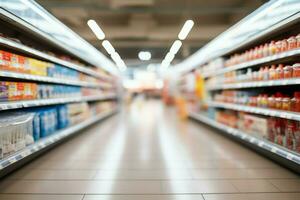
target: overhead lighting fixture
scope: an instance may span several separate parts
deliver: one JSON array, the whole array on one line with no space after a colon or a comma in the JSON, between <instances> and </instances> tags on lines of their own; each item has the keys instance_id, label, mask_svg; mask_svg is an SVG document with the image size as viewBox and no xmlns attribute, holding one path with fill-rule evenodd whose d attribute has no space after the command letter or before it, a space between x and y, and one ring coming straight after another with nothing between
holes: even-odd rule
<instances>
[{"instance_id":1,"label":"overhead lighting fixture","mask_svg":"<svg viewBox=\"0 0 300 200\"><path fill-rule=\"evenodd\" d=\"M111 55L112 54L116 51L115 50L111 43L107 40L104 40L102 43L102 45L107 52L107 53Z\"/></svg>"},{"instance_id":2,"label":"overhead lighting fixture","mask_svg":"<svg viewBox=\"0 0 300 200\"><path fill-rule=\"evenodd\" d=\"M113 52L111 55L112 58L117 64L121 59L120 55L116 52Z\"/></svg>"},{"instance_id":3,"label":"overhead lighting fixture","mask_svg":"<svg viewBox=\"0 0 300 200\"><path fill-rule=\"evenodd\" d=\"M187 36L191 30L194 24L194 21L192 20L187 20L184 24L181 30L178 35L178 38L181 40L185 40Z\"/></svg>"},{"instance_id":4,"label":"overhead lighting fixture","mask_svg":"<svg viewBox=\"0 0 300 200\"><path fill-rule=\"evenodd\" d=\"M151 53L148 51L140 51L138 55L139 59L143 61L147 61L151 59Z\"/></svg>"},{"instance_id":5,"label":"overhead lighting fixture","mask_svg":"<svg viewBox=\"0 0 300 200\"><path fill-rule=\"evenodd\" d=\"M180 40L176 40L172 45L170 49L170 52L175 55L175 53L176 55L182 45L182 42Z\"/></svg>"},{"instance_id":6,"label":"overhead lighting fixture","mask_svg":"<svg viewBox=\"0 0 300 200\"><path fill-rule=\"evenodd\" d=\"M168 52L165 58L165 60L171 63L175 56L173 53L169 52Z\"/></svg>"},{"instance_id":7,"label":"overhead lighting fixture","mask_svg":"<svg viewBox=\"0 0 300 200\"><path fill-rule=\"evenodd\" d=\"M169 62L165 59L164 59L161 64L161 67L164 68L168 68L170 64L170 62Z\"/></svg>"},{"instance_id":8,"label":"overhead lighting fixture","mask_svg":"<svg viewBox=\"0 0 300 200\"><path fill-rule=\"evenodd\" d=\"M87 23L90 28L99 40L103 40L105 37L105 35L101 28L100 28L95 20L88 20L88 22Z\"/></svg>"}]
</instances>

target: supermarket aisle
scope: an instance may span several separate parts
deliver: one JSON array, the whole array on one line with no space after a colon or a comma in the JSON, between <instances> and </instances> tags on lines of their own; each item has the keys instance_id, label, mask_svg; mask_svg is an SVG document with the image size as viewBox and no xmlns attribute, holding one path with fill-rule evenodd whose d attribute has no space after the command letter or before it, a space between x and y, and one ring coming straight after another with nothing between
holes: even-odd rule
<instances>
[{"instance_id":1,"label":"supermarket aisle","mask_svg":"<svg viewBox=\"0 0 300 200\"><path fill-rule=\"evenodd\" d=\"M268 160L232 141L195 122L178 120L175 111L169 108L164 108L160 101L151 100L147 101L136 101L130 108L126 108L123 112L89 129L36 160L5 179L0 184L0 199L59 199L66 200L70 199L99 200L153 200L168 200L172 199L181 200L223 200L240 199L275 200L279 199L292 200L299 199L300 191L300 180L298 176L284 169Z\"/></svg>"}]
</instances>

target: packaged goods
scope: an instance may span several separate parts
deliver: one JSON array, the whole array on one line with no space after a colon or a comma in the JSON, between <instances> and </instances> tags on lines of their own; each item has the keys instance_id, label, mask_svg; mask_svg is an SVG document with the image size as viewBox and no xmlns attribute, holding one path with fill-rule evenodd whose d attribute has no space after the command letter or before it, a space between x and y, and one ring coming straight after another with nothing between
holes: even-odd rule
<instances>
[{"instance_id":1,"label":"packaged goods","mask_svg":"<svg viewBox=\"0 0 300 200\"><path fill-rule=\"evenodd\" d=\"M239 124L239 129L240 129L250 134L258 135L264 138L267 138L268 136L268 120L266 117L262 117L248 114L243 114L238 118L240 119Z\"/></svg>"},{"instance_id":2,"label":"packaged goods","mask_svg":"<svg viewBox=\"0 0 300 200\"><path fill-rule=\"evenodd\" d=\"M55 108L57 108L57 113L58 119L57 117L58 123L57 121L58 125L58 129L62 129L68 126L69 124L68 109L66 105L59 105Z\"/></svg>"},{"instance_id":3,"label":"packaged goods","mask_svg":"<svg viewBox=\"0 0 300 200\"><path fill-rule=\"evenodd\" d=\"M0 115L0 158L2 158L11 154L25 147L33 142L33 138L32 134L33 130L32 124L33 116L32 114L16 113L4 113Z\"/></svg>"}]
</instances>

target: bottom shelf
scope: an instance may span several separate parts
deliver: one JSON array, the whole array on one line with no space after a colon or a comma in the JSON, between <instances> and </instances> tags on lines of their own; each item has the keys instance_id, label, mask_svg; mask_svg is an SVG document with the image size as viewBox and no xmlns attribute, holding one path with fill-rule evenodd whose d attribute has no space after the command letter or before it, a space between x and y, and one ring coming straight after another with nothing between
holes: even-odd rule
<instances>
[{"instance_id":1,"label":"bottom shelf","mask_svg":"<svg viewBox=\"0 0 300 200\"><path fill-rule=\"evenodd\" d=\"M42 139L31 145L1 160L0 161L0 172L5 170L5 169L10 167L12 165L17 163L17 162L22 160L31 155L48 147L65 138L66 138L87 127L98 121L103 119L117 112L119 108L115 108L115 109L101 113L83 122L73 126L63 129L52 135ZM1 177L2 173L0 176Z\"/></svg>"},{"instance_id":2,"label":"bottom shelf","mask_svg":"<svg viewBox=\"0 0 300 200\"><path fill-rule=\"evenodd\" d=\"M300 155L276 144L270 142L261 138L256 137L248 134L240 130L227 126L207 117L203 115L197 113L191 112L189 112L189 117L198 121L202 122L220 130L226 133L253 145L259 148L267 151L273 154L275 154L296 164L300 165Z\"/></svg>"}]
</instances>

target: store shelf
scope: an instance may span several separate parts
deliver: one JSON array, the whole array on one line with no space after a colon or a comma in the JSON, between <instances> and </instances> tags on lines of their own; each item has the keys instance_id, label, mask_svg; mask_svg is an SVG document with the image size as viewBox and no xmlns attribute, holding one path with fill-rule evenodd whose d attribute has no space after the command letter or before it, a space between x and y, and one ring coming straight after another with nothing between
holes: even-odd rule
<instances>
[{"instance_id":1,"label":"store shelf","mask_svg":"<svg viewBox=\"0 0 300 200\"><path fill-rule=\"evenodd\" d=\"M215 70L212 72L203 73L203 77L206 78L222 74L233 71L242 69L259 65L263 65L263 64L271 62L278 61L296 56L300 56L300 49L294 49L296 50L292 50L285 52L284 52L274 55L250 61L224 68Z\"/></svg>"},{"instance_id":2,"label":"store shelf","mask_svg":"<svg viewBox=\"0 0 300 200\"><path fill-rule=\"evenodd\" d=\"M251 82L233 83L215 84L214 86L208 87L207 86L207 90L212 91L216 90L229 89L251 88L264 87L284 86L291 85L299 85L300 83L300 79L298 78L294 79L276 80L261 81Z\"/></svg>"},{"instance_id":3,"label":"store shelf","mask_svg":"<svg viewBox=\"0 0 300 200\"><path fill-rule=\"evenodd\" d=\"M18 73L14 72L4 71L0 71L0 77L7 78L20 79L25 80L36 81L40 82L53 83L67 85L78 86L96 88L105 88L112 85L106 83L93 83L81 81L69 80L61 78L55 78L51 77L34 75Z\"/></svg>"},{"instance_id":4,"label":"store shelf","mask_svg":"<svg viewBox=\"0 0 300 200\"><path fill-rule=\"evenodd\" d=\"M21 101L5 102L0 102L0 111L23 108L34 107L43 106L60 104L71 103L80 102L97 101L113 99L117 98L117 96L115 94L111 95L113 94L109 95L93 96L80 97L76 97L53 99L48 99L28 100Z\"/></svg>"},{"instance_id":5,"label":"store shelf","mask_svg":"<svg viewBox=\"0 0 300 200\"><path fill-rule=\"evenodd\" d=\"M198 121L202 122L220 130L228 134L238 138L244 141L256 146L256 147L261 148L267 151L289 160L295 163L300 165L300 154L297 153L289 150L285 148L270 142L264 139L253 136L246 133L242 131L222 124L218 122L203 115L191 112L190 111L189 116L190 117Z\"/></svg>"},{"instance_id":6,"label":"store shelf","mask_svg":"<svg viewBox=\"0 0 300 200\"><path fill-rule=\"evenodd\" d=\"M255 107L250 106L233 104L229 103L213 102L208 102L208 106L213 107L228 109L239 111L263 115L282 118L293 120L300 121L300 113L286 111L271 109Z\"/></svg>"},{"instance_id":7,"label":"store shelf","mask_svg":"<svg viewBox=\"0 0 300 200\"><path fill-rule=\"evenodd\" d=\"M6 168L7 168L13 164L47 147L54 144L59 141L69 136L74 134L79 131L91 125L96 122L105 118L117 112L117 108L110 111L106 111L83 122L65 129L61 130L54 134L43 139L42 139L35 143L23 149L8 157L1 160L0 161L0 172Z\"/></svg>"},{"instance_id":8,"label":"store shelf","mask_svg":"<svg viewBox=\"0 0 300 200\"><path fill-rule=\"evenodd\" d=\"M103 80L110 80L109 77L103 75L97 74L97 72L93 70L87 68L83 66L66 61L63 60L47 54L34 49L27 46L11 40L1 37L0 38L0 45L3 46L11 48L20 52L22 52L28 55L31 55L50 62L62 65L64 66L78 71L89 75Z\"/></svg>"}]
</instances>

